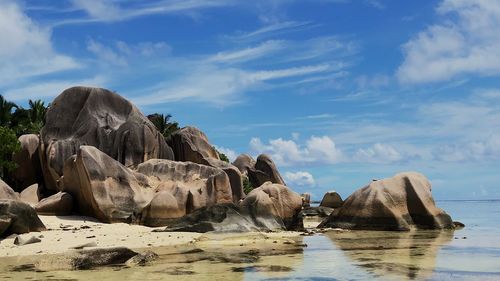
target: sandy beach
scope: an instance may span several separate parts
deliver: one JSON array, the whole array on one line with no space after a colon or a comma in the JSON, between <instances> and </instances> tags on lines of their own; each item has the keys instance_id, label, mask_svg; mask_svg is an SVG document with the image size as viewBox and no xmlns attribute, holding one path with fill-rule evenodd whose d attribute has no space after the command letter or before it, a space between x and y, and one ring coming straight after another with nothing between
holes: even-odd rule
<instances>
[{"instance_id":1,"label":"sandy beach","mask_svg":"<svg viewBox=\"0 0 500 281\"><path fill-rule=\"evenodd\" d=\"M153 230L162 228L154 228L138 225L131 225L123 223L108 224L99 222L93 218L80 216L40 216L48 231L27 233L19 236L24 238L37 237L41 242L20 246L14 244L15 236L0 241L0 257L11 257L56 254L60 254L77 249L83 249L121 247L125 247L135 250L141 250L173 246L203 243L208 246L213 240L218 246L222 243L219 238L224 238L225 244L236 244L247 243L252 240L276 240L282 240L299 236L299 232L250 233L238 234L204 234L188 232L153 232Z\"/></svg>"}]
</instances>

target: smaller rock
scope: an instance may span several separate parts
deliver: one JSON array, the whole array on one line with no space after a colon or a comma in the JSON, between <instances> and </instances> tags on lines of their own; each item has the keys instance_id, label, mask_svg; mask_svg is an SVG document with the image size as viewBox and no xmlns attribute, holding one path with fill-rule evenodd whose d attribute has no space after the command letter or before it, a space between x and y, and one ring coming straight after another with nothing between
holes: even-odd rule
<instances>
[{"instance_id":1,"label":"smaller rock","mask_svg":"<svg viewBox=\"0 0 500 281\"><path fill-rule=\"evenodd\" d=\"M35 206L35 210L40 214L49 215L68 215L72 214L73 206L73 198L69 193L65 192L59 192L51 196L43 199Z\"/></svg>"},{"instance_id":2,"label":"smaller rock","mask_svg":"<svg viewBox=\"0 0 500 281\"><path fill-rule=\"evenodd\" d=\"M311 194L309 193L305 193L301 194L301 195L303 203L303 207L310 207L311 199Z\"/></svg>"},{"instance_id":3,"label":"smaller rock","mask_svg":"<svg viewBox=\"0 0 500 281\"><path fill-rule=\"evenodd\" d=\"M141 253L129 259L126 263L127 266L142 266L146 265L159 258L159 256L155 253L151 251L147 251L143 253Z\"/></svg>"},{"instance_id":4,"label":"smaller rock","mask_svg":"<svg viewBox=\"0 0 500 281\"><path fill-rule=\"evenodd\" d=\"M324 196L320 204L320 206L324 207L333 208L338 208L342 206L343 202L343 201L340 195L335 191L328 191Z\"/></svg>"},{"instance_id":5,"label":"smaller rock","mask_svg":"<svg viewBox=\"0 0 500 281\"><path fill-rule=\"evenodd\" d=\"M42 197L41 189L38 184L35 184L31 185L25 189L20 193L20 200L23 202L28 204L33 207L37 204L38 204L40 200Z\"/></svg>"},{"instance_id":6,"label":"smaller rock","mask_svg":"<svg viewBox=\"0 0 500 281\"><path fill-rule=\"evenodd\" d=\"M465 224L462 223L457 221L454 221L453 224L456 230L457 229L461 229L465 227Z\"/></svg>"},{"instance_id":7,"label":"smaller rock","mask_svg":"<svg viewBox=\"0 0 500 281\"><path fill-rule=\"evenodd\" d=\"M29 244L38 243L42 240L34 236L30 236L18 235L14 240L14 244L20 246L26 245Z\"/></svg>"},{"instance_id":8,"label":"smaller rock","mask_svg":"<svg viewBox=\"0 0 500 281\"><path fill-rule=\"evenodd\" d=\"M17 200L19 199L19 195L8 185L1 179L0 180L0 199Z\"/></svg>"}]
</instances>

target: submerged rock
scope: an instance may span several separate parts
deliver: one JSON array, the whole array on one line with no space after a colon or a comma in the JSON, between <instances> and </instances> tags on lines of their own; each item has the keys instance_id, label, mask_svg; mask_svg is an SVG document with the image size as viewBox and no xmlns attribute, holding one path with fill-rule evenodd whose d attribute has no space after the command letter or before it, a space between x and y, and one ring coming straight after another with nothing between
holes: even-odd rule
<instances>
[{"instance_id":1,"label":"submerged rock","mask_svg":"<svg viewBox=\"0 0 500 281\"><path fill-rule=\"evenodd\" d=\"M396 174L394 177L372 182L364 188L358 190L348 197L341 207L337 209L317 227L326 227L352 229L385 230L410 230L411 228L432 229L452 229L454 226L450 216L441 209L437 208L431 194L431 185L427 178L421 174L412 172Z\"/></svg>"},{"instance_id":2,"label":"submerged rock","mask_svg":"<svg viewBox=\"0 0 500 281\"><path fill-rule=\"evenodd\" d=\"M338 208L342 206L343 202L343 201L340 195L335 191L330 191L326 193L325 194L320 204L320 206L324 207L333 208Z\"/></svg>"},{"instance_id":3,"label":"submerged rock","mask_svg":"<svg viewBox=\"0 0 500 281\"><path fill-rule=\"evenodd\" d=\"M41 132L41 138L40 155L46 188L59 191L58 182L63 173L63 167L66 160L76 153L81 145L87 145L95 147L127 167L134 167L148 159L159 158L173 159L172 151L154 125L131 103L117 94L105 89L85 87L73 87L62 92L52 103L46 114L46 123Z\"/></svg>"}]
</instances>

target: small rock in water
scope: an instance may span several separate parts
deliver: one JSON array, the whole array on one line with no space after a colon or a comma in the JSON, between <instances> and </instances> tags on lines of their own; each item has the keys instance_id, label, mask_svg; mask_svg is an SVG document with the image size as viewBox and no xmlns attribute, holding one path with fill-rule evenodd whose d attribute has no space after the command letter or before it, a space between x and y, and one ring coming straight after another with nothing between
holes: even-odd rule
<instances>
[{"instance_id":1,"label":"small rock in water","mask_svg":"<svg viewBox=\"0 0 500 281\"><path fill-rule=\"evenodd\" d=\"M14 244L20 246L26 245L29 244L38 243L42 240L34 236L29 237L29 238L25 236L17 236L14 241Z\"/></svg>"}]
</instances>

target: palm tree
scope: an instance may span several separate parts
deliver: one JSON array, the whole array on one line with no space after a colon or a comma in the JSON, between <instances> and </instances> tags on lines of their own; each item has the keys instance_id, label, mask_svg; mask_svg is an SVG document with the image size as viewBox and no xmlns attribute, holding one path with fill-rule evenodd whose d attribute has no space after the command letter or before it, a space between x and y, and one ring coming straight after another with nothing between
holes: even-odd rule
<instances>
[{"instance_id":1,"label":"palm tree","mask_svg":"<svg viewBox=\"0 0 500 281\"><path fill-rule=\"evenodd\" d=\"M48 107L46 107L44 102L40 100L36 100L36 101L29 100L29 108L30 106L29 113L29 117L31 122L36 124L40 124L42 125L42 127L45 122L45 117Z\"/></svg>"},{"instance_id":2,"label":"palm tree","mask_svg":"<svg viewBox=\"0 0 500 281\"><path fill-rule=\"evenodd\" d=\"M166 116L163 114L155 113L147 116L149 120L153 123L160 133L166 138L168 138L171 134L180 129L178 123L174 121L172 123L170 120L172 116L173 115L167 114Z\"/></svg>"},{"instance_id":3,"label":"palm tree","mask_svg":"<svg viewBox=\"0 0 500 281\"><path fill-rule=\"evenodd\" d=\"M1 95L0 96L0 126L9 126L12 119L12 111L15 107L17 110L18 106L16 104L8 101Z\"/></svg>"}]
</instances>

